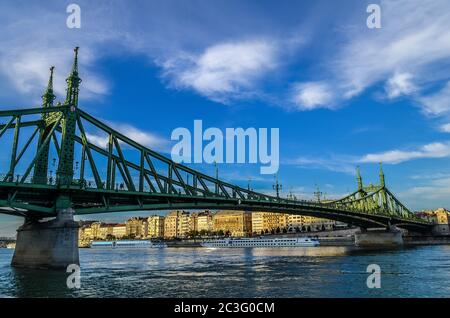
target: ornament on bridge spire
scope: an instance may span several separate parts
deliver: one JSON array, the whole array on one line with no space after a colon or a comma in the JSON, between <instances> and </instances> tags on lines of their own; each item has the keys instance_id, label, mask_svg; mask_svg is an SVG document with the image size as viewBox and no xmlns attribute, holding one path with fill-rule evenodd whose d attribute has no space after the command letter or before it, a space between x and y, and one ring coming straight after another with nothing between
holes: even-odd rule
<instances>
[{"instance_id":1,"label":"ornament on bridge spire","mask_svg":"<svg viewBox=\"0 0 450 318\"><path fill-rule=\"evenodd\" d=\"M51 67L50 68L50 74L48 83L47 88L43 95L42 96L43 103L42 105L44 108L53 106L53 103L56 97L54 94L53 87L53 80L54 66L53 66Z\"/></svg>"},{"instance_id":2,"label":"ornament on bridge spire","mask_svg":"<svg viewBox=\"0 0 450 318\"><path fill-rule=\"evenodd\" d=\"M385 178L382 166L382 162L380 162L380 174L379 172L380 179L380 183L381 187L383 187L384 189L385 185Z\"/></svg>"},{"instance_id":3,"label":"ornament on bridge spire","mask_svg":"<svg viewBox=\"0 0 450 318\"><path fill-rule=\"evenodd\" d=\"M71 107L77 107L78 105L79 84L81 83L81 79L79 78L78 71L78 53L79 47L74 48L74 60L71 72L69 76L66 80L67 84L67 92L65 104L73 106Z\"/></svg>"},{"instance_id":4,"label":"ornament on bridge spire","mask_svg":"<svg viewBox=\"0 0 450 318\"><path fill-rule=\"evenodd\" d=\"M362 178L360 172L360 168L358 165L356 169L357 177L356 175L357 179L358 191L362 191L363 189Z\"/></svg>"}]
</instances>

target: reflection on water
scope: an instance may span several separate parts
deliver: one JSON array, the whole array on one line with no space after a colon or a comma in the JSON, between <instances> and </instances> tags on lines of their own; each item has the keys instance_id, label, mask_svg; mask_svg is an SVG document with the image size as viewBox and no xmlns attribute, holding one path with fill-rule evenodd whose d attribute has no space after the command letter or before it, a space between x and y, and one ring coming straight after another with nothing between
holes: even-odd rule
<instances>
[{"instance_id":1,"label":"reflection on water","mask_svg":"<svg viewBox=\"0 0 450 318\"><path fill-rule=\"evenodd\" d=\"M46 297L57 297L61 295L69 294L66 285L67 274L62 271L57 271L51 270L47 271L39 270L34 270L11 268L10 276L11 278L12 287L15 291L15 297L34 297L37 295L46 295Z\"/></svg>"},{"instance_id":2,"label":"reflection on water","mask_svg":"<svg viewBox=\"0 0 450 318\"><path fill-rule=\"evenodd\" d=\"M254 256L282 257L296 256L298 257L305 256L314 257L337 256L343 256L348 255L352 250L357 248L349 247L342 247L325 246L318 248L301 247L293 248L257 248L251 250Z\"/></svg>"},{"instance_id":3,"label":"reflection on water","mask_svg":"<svg viewBox=\"0 0 450 318\"><path fill-rule=\"evenodd\" d=\"M12 250L0 249L0 295L4 297L402 297L406 296L421 297L450 297L450 246L433 246L386 250L365 250L352 247L322 247L312 248L256 248L226 249L182 248L148 249L80 249L81 270L81 290L69 290L66 286L67 273L62 272L35 270L14 269L9 266L12 255ZM382 272L382 289L370 289L366 288L367 266L374 263L380 265Z\"/></svg>"}]
</instances>

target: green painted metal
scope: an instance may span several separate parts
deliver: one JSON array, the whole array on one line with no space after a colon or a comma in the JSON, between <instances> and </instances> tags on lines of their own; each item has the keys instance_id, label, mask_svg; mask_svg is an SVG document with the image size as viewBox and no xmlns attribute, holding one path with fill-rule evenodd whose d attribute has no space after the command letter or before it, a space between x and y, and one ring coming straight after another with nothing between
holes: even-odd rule
<instances>
[{"instance_id":1,"label":"green painted metal","mask_svg":"<svg viewBox=\"0 0 450 318\"><path fill-rule=\"evenodd\" d=\"M257 211L269 211L308 215L329 218L365 227L385 226L399 224L404 227L428 229L430 224L416 217L386 187L384 173L380 165L380 184L364 185L358 167L356 176L357 190L340 200L316 202L266 195L222 181L217 174L213 177L179 164L152 150L139 144L85 112L78 107L80 78L78 72L78 48L76 48L72 70L67 80L67 93L64 105L54 105L55 96L53 92L53 68L51 68L47 88L42 97L42 107L27 109L0 111L0 119L6 118L6 124L0 124L0 144L6 131L14 129L14 137L11 146L11 159L5 175L0 177L0 213L38 217L54 215L58 209L73 207L77 214L84 214L179 208L190 209L223 209ZM104 133L108 141L104 148L89 141L85 124ZM59 160L55 180L49 174L49 151L53 146ZM20 130L25 127L35 127L31 136L27 137L25 145L19 150L19 140L23 135ZM38 134L37 147L34 157L30 158L24 155ZM25 172L17 171L18 163L27 160ZM79 175L75 176L74 162L80 163ZM81 158L75 158L75 147L81 149ZM98 158L103 158L101 167ZM134 157L130 155L130 151L136 153Z\"/></svg>"},{"instance_id":2,"label":"green painted metal","mask_svg":"<svg viewBox=\"0 0 450 318\"><path fill-rule=\"evenodd\" d=\"M69 186L72 182L73 178L74 160L74 148L75 142L74 138L76 130L77 114L79 87L81 80L78 74L78 47L76 47L74 51L74 60L71 73L67 79L67 94L65 104L70 107L65 112L62 124L61 151L60 149L59 163L56 176L58 186Z\"/></svg>"},{"instance_id":3,"label":"green painted metal","mask_svg":"<svg viewBox=\"0 0 450 318\"><path fill-rule=\"evenodd\" d=\"M48 168L48 164L50 145L46 144L40 155L37 159L33 174L33 183L47 184ZM53 77L54 69L53 65L50 69L50 74L48 83L47 88L42 97L42 108L48 108L53 107L53 104L56 97L53 92ZM46 119L49 117L49 113L41 113L42 123L40 127L38 145L38 149L42 146L48 135L51 128L51 123Z\"/></svg>"}]
</instances>

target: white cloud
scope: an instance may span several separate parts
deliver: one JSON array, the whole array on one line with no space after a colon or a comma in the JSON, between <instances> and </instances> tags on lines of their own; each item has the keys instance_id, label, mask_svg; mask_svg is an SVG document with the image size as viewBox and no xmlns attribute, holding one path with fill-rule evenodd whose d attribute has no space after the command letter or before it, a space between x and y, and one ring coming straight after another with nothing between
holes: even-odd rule
<instances>
[{"instance_id":1,"label":"white cloud","mask_svg":"<svg viewBox=\"0 0 450 318\"><path fill-rule=\"evenodd\" d=\"M429 71L430 67L446 58L450 58L450 35L447 31L450 27L450 10L449 2L444 0L401 0L399 1L381 1L383 24L382 28L377 31L365 29L357 34L350 34L351 38L348 44L341 53L334 66L339 78L344 81L348 93L356 93L379 81L384 79L397 70L407 71L419 75L421 81L426 81L428 76L434 78Z\"/></svg>"},{"instance_id":2,"label":"white cloud","mask_svg":"<svg viewBox=\"0 0 450 318\"><path fill-rule=\"evenodd\" d=\"M273 41L257 40L252 41L232 42L217 44L209 47L201 54L197 55L182 53L177 56L167 60L162 65L164 72L164 76L169 79L171 84L177 88L189 88L213 100L225 103L231 99L239 98L253 94L257 81L261 79L263 75L277 67L277 48Z\"/></svg>"},{"instance_id":3,"label":"white cloud","mask_svg":"<svg viewBox=\"0 0 450 318\"><path fill-rule=\"evenodd\" d=\"M110 138L104 135L100 135L92 133L86 132L86 137L88 141L99 147L105 149L108 145L109 139Z\"/></svg>"},{"instance_id":4,"label":"white cloud","mask_svg":"<svg viewBox=\"0 0 450 318\"><path fill-rule=\"evenodd\" d=\"M54 85L55 94L57 95L57 100L64 100L66 92L66 84L64 80L69 74L70 67L73 61L73 48L65 47L61 47L48 52L44 49L37 51L16 53L3 55L0 65L0 71L2 71L20 93L28 93L40 96L43 92L46 86L48 79L50 66L55 66ZM92 58L89 57L88 48L83 48L80 53L80 63L83 68L80 75L83 79L80 97L83 99L91 99L108 93L108 85L102 78L88 70L84 72L84 68L91 67Z\"/></svg>"},{"instance_id":5,"label":"white cloud","mask_svg":"<svg viewBox=\"0 0 450 318\"><path fill-rule=\"evenodd\" d=\"M336 155L316 157L310 157L302 156L292 159L287 159L282 164L293 165L304 168L321 169L350 174L354 174L357 165L363 163L377 163L382 162L386 164L397 164L415 159L434 158L441 158L450 157L450 142L435 142L424 145L412 150L391 150L378 153L371 153L359 156L355 155Z\"/></svg>"},{"instance_id":6,"label":"white cloud","mask_svg":"<svg viewBox=\"0 0 450 318\"><path fill-rule=\"evenodd\" d=\"M408 205L416 207L418 210L423 209L436 209L442 207L450 208L450 178L449 176L431 180L426 180L425 184L418 185L408 188L404 189L403 191L398 193L399 197L402 201L408 202Z\"/></svg>"},{"instance_id":7,"label":"white cloud","mask_svg":"<svg viewBox=\"0 0 450 318\"><path fill-rule=\"evenodd\" d=\"M388 80L385 87L386 92L389 98L394 98L398 97L402 95L408 95L415 91L416 89L412 81L413 76L409 73L405 73L395 72L395 74L390 78Z\"/></svg>"},{"instance_id":8,"label":"white cloud","mask_svg":"<svg viewBox=\"0 0 450 318\"><path fill-rule=\"evenodd\" d=\"M333 108L333 97L332 90L327 84L319 82L310 82L306 83L299 83L295 84L292 93L292 99L297 109L302 110L310 110L318 108Z\"/></svg>"},{"instance_id":9,"label":"white cloud","mask_svg":"<svg viewBox=\"0 0 450 318\"><path fill-rule=\"evenodd\" d=\"M146 132L127 124L120 124L118 125L114 125L113 127L120 132L126 136L130 139L140 144L148 147L155 150L167 151L168 147L169 141L152 133Z\"/></svg>"},{"instance_id":10,"label":"white cloud","mask_svg":"<svg viewBox=\"0 0 450 318\"><path fill-rule=\"evenodd\" d=\"M50 3L45 6L33 3L13 5L7 1L0 4L0 18L3 28L0 34L0 76L8 81L2 83L2 88L8 84L7 93L16 96L18 100L34 98L33 103L38 102L47 84L50 66L55 66L54 86L57 97L56 101L64 101L66 92L66 85L65 80L69 74L73 60L73 50L74 46L80 46L79 70L82 81L80 95L80 100L99 98L109 92L109 83L95 68L97 62L103 55L105 43L115 38L120 40L121 32L104 32L103 26L106 20L96 19L97 24L96 28L69 29L65 26L66 14L64 6L54 5ZM86 22L89 16L101 16L106 7L99 5L82 12Z\"/></svg>"},{"instance_id":11,"label":"white cloud","mask_svg":"<svg viewBox=\"0 0 450 318\"><path fill-rule=\"evenodd\" d=\"M419 98L424 88L435 83L440 80L448 79L450 64L447 62L450 58L450 2L443 0L400 0L396 1L382 0L380 4L382 13L382 28L377 30L369 29L361 21L360 14L355 14L355 23L341 30L345 30L343 44L334 56L327 55L327 59L321 66L326 65L326 72L320 71L316 79L332 87L336 102L341 102L359 95L368 88L378 84L385 83L385 91L390 99L405 95L412 95L413 99ZM425 111L434 114L440 114L443 110L442 104L437 100L427 100L421 105ZM442 99L446 98L448 92L442 92ZM414 73L414 84L412 81Z\"/></svg>"},{"instance_id":12,"label":"white cloud","mask_svg":"<svg viewBox=\"0 0 450 318\"><path fill-rule=\"evenodd\" d=\"M111 122L107 122L108 125L119 132L123 134L130 139L144 146L148 147L153 150L157 151L170 152L169 141L155 134L141 130L131 125L122 123ZM86 132L86 137L89 141L103 149L107 147L109 139L106 134L92 133Z\"/></svg>"},{"instance_id":13,"label":"white cloud","mask_svg":"<svg viewBox=\"0 0 450 318\"><path fill-rule=\"evenodd\" d=\"M352 156L338 156L334 155L328 158L320 157L322 158L300 156L294 159L289 159L282 163L292 165L304 168L319 169L323 169L336 172L341 172L349 174L354 174L356 166L356 158Z\"/></svg>"},{"instance_id":14,"label":"white cloud","mask_svg":"<svg viewBox=\"0 0 450 318\"><path fill-rule=\"evenodd\" d=\"M433 143L427 144L417 149L409 151L401 150L392 150L384 152L372 154L368 154L359 159L359 162L366 163L372 163L381 162L386 163L395 164L415 159L424 158L442 158L450 156L450 143L444 143L437 142Z\"/></svg>"},{"instance_id":15,"label":"white cloud","mask_svg":"<svg viewBox=\"0 0 450 318\"><path fill-rule=\"evenodd\" d=\"M450 82L447 82L444 88L437 92L428 96L420 98L420 102L421 102L423 107L423 111L427 114L432 115L442 115L450 112Z\"/></svg>"},{"instance_id":16,"label":"white cloud","mask_svg":"<svg viewBox=\"0 0 450 318\"><path fill-rule=\"evenodd\" d=\"M448 124L444 124L439 127L440 129L440 131L448 133L450 133L450 123L446 123Z\"/></svg>"}]
</instances>

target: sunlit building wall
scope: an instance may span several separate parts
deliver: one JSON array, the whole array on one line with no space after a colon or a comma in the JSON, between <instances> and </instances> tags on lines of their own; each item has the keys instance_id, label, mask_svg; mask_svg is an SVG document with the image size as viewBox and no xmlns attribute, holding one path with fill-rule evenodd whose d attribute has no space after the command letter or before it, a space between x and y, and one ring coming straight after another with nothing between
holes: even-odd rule
<instances>
[{"instance_id":1,"label":"sunlit building wall","mask_svg":"<svg viewBox=\"0 0 450 318\"><path fill-rule=\"evenodd\" d=\"M160 238L164 237L164 226L165 220L164 216L154 215L155 216L150 216L147 220L147 225L148 229L147 232L147 237L152 238Z\"/></svg>"},{"instance_id":2,"label":"sunlit building wall","mask_svg":"<svg viewBox=\"0 0 450 318\"><path fill-rule=\"evenodd\" d=\"M214 228L213 217L212 213L208 211L206 211L198 214L197 221L197 231L201 231L212 232Z\"/></svg>"},{"instance_id":3,"label":"sunlit building wall","mask_svg":"<svg viewBox=\"0 0 450 318\"><path fill-rule=\"evenodd\" d=\"M126 234L128 237L132 237L139 238L145 237L146 224L147 220L146 218L138 217L132 217L126 221Z\"/></svg>"},{"instance_id":4,"label":"sunlit building wall","mask_svg":"<svg viewBox=\"0 0 450 318\"><path fill-rule=\"evenodd\" d=\"M280 230L286 227L288 222L288 215L280 213L260 212L252 212L252 231L258 234L262 232L275 230L280 229Z\"/></svg>"},{"instance_id":5,"label":"sunlit building wall","mask_svg":"<svg viewBox=\"0 0 450 318\"><path fill-rule=\"evenodd\" d=\"M164 226L164 238L176 238L185 237L189 233L190 229L190 213L183 211L172 211L165 217Z\"/></svg>"},{"instance_id":6,"label":"sunlit building wall","mask_svg":"<svg viewBox=\"0 0 450 318\"><path fill-rule=\"evenodd\" d=\"M251 235L252 231L252 217L251 212L235 211L219 211L213 216L214 228L215 232L223 231L225 233L229 232L233 236L239 237Z\"/></svg>"}]
</instances>

